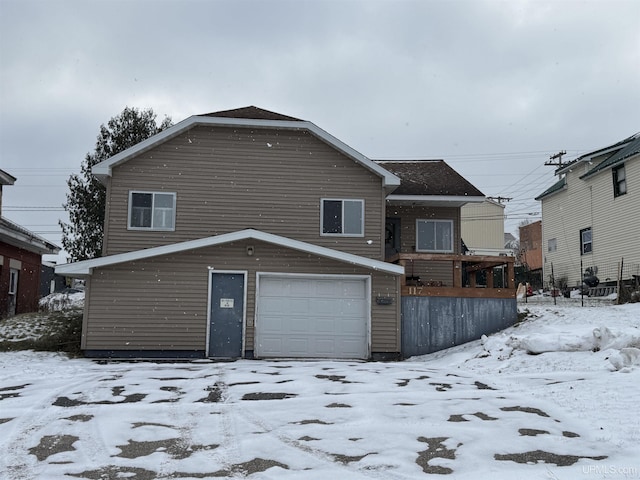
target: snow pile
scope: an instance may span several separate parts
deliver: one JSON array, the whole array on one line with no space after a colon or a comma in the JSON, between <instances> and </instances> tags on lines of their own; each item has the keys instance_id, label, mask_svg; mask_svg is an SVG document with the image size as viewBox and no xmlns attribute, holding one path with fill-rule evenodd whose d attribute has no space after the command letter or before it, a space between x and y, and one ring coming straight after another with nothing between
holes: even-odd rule
<instances>
[{"instance_id":1,"label":"snow pile","mask_svg":"<svg viewBox=\"0 0 640 480\"><path fill-rule=\"evenodd\" d=\"M40 299L39 304L41 310L48 311L58 311L70 308L82 308L84 305L84 300L85 296L84 291L74 290L69 290L71 291L54 293Z\"/></svg>"},{"instance_id":2,"label":"snow pile","mask_svg":"<svg viewBox=\"0 0 640 480\"><path fill-rule=\"evenodd\" d=\"M594 352L603 352L605 360L609 360L614 369L619 370L640 364L640 309L631 305L617 307L613 306L593 308L569 307L582 322L567 322L562 320L563 312L557 307L533 308L534 315L543 315L542 319L530 319L521 324L489 337L483 336L480 342L483 350L478 357L492 357L498 360L506 360L513 357L516 352L537 355L545 353ZM631 313L629 321L625 320L625 315L608 315L600 319L598 313L608 312ZM597 320L603 323L595 328L589 324Z\"/></svg>"}]
</instances>

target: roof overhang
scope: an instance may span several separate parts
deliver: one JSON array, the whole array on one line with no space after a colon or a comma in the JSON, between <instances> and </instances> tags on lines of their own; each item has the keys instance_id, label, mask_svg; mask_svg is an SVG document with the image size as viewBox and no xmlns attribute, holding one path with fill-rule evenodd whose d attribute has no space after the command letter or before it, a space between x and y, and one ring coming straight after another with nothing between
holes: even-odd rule
<instances>
[{"instance_id":1,"label":"roof overhang","mask_svg":"<svg viewBox=\"0 0 640 480\"><path fill-rule=\"evenodd\" d=\"M18 248L42 255L45 254L57 254L60 250L60 248L35 234L29 234L21 228L17 230L3 224L4 225L0 225L0 241ZM8 222L7 219L3 218L3 222Z\"/></svg>"},{"instance_id":2,"label":"roof overhang","mask_svg":"<svg viewBox=\"0 0 640 480\"><path fill-rule=\"evenodd\" d=\"M320 246L252 229L245 230L163 246L156 247L66 264L56 266L55 270L57 274L74 277L90 276L96 268L131 262L208 247L246 240L256 240L318 256L394 275L404 275L404 267Z\"/></svg>"},{"instance_id":3,"label":"roof overhang","mask_svg":"<svg viewBox=\"0 0 640 480\"><path fill-rule=\"evenodd\" d=\"M400 179L376 163L312 123L307 121L269 120L202 116L196 115L188 118L167 129L108 159L95 165L92 169L92 173L104 183L107 177L112 176L112 169L135 156L145 152L170 139L175 137L196 126L215 126L245 128L257 128L299 131L307 131L322 141L335 148L353 160L382 178L383 187L393 189L400 185Z\"/></svg>"},{"instance_id":4,"label":"roof overhang","mask_svg":"<svg viewBox=\"0 0 640 480\"><path fill-rule=\"evenodd\" d=\"M445 207L460 207L469 203L481 203L485 201L486 197L482 196L460 196L438 195L393 195L393 194L386 197L388 203L392 205L411 205L422 206Z\"/></svg>"},{"instance_id":5,"label":"roof overhang","mask_svg":"<svg viewBox=\"0 0 640 480\"><path fill-rule=\"evenodd\" d=\"M16 178L4 171L0 169L0 186L3 185L13 185L16 180Z\"/></svg>"}]
</instances>

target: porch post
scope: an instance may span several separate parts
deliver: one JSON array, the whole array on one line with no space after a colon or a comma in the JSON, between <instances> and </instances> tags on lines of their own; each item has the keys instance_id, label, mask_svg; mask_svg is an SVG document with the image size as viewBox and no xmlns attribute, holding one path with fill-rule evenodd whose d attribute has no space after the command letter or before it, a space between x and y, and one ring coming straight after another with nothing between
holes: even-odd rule
<instances>
[{"instance_id":1,"label":"porch post","mask_svg":"<svg viewBox=\"0 0 640 480\"><path fill-rule=\"evenodd\" d=\"M462 288L462 261L460 260L454 260L453 263L453 287L456 288Z\"/></svg>"},{"instance_id":2,"label":"porch post","mask_svg":"<svg viewBox=\"0 0 640 480\"><path fill-rule=\"evenodd\" d=\"M406 285L406 261L405 259L401 259L397 262L405 269L405 274L401 276L401 287L405 287Z\"/></svg>"},{"instance_id":3,"label":"porch post","mask_svg":"<svg viewBox=\"0 0 640 480\"><path fill-rule=\"evenodd\" d=\"M507 273L506 288L515 288L515 275L514 262L512 261L507 263Z\"/></svg>"},{"instance_id":4,"label":"porch post","mask_svg":"<svg viewBox=\"0 0 640 480\"><path fill-rule=\"evenodd\" d=\"M489 290L490 289L494 288L493 267L489 267L491 268L487 268L484 270L486 275L486 286Z\"/></svg>"}]
</instances>

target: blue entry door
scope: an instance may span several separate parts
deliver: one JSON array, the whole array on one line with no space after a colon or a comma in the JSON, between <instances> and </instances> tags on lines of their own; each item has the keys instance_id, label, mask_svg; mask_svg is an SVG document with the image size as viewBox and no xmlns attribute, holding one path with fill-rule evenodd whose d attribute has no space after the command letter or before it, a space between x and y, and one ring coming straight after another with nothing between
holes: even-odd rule
<instances>
[{"instance_id":1,"label":"blue entry door","mask_svg":"<svg viewBox=\"0 0 640 480\"><path fill-rule=\"evenodd\" d=\"M212 271L210 283L210 315L208 356L218 358L237 358L242 356L242 351L245 287L245 273L225 273Z\"/></svg>"}]
</instances>

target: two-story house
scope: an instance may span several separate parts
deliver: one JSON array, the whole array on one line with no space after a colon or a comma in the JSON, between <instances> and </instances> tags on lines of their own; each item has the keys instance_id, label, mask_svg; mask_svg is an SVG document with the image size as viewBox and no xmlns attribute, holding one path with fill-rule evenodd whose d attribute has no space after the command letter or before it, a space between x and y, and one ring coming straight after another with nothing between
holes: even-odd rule
<instances>
[{"instance_id":1,"label":"two-story house","mask_svg":"<svg viewBox=\"0 0 640 480\"><path fill-rule=\"evenodd\" d=\"M461 289L460 236L460 206L469 201L482 201L484 196L443 162L381 163L372 161L312 123L252 107L191 117L94 167L92 172L106 184L106 213L103 257L56 267L56 273L86 278L86 293L82 346L89 357L206 357L219 358L256 357L395 358L401 355L401 295L407 286L406 263L420 260L410 255L426 255L428 268L417 265L415 276L441 286ZM437 172L437 188L405 182L404 166ZM432 255L445 255L434 263ZM487 262L475 268L491 268Z\"/></svg>"},{"instance_id":2,"label":"two-story house","mask_svg":"<svg viewBox=\"0 0 640 480\"><path fill-rule=\"evenodd\" d=\"M566 280L569 288L581 285L585 276L597 276L600 282L616 282L622 269L623 281L640 274L640 224L638 220L640 203L640 132L614 144L584 154L576 159L557 168L558 181L535 199L542 203L542 235L544 280L549 281L553 269L555 279Z\"/></svg>"},{"instance_id":3,"label":"two-story house","mask_svg":"<svg viewBox=\"0 0 640 480\"><path fill-rule=\"evenodd\" d=\"M2 187L15 184L16 178L0 169L0 318L8 317L22 313L37 311L40 294L40 277L43 254L55 254L59 252L59 247L25 228L2 216Z\"/></svg>"},{"instance_id":4,"label":"two-story house","mask_svg":"<svg viewBox=\"0 0 640 480\"><path fill-rule=\"evenodd\" d=\"M513 251L504 248L504 231L505 205L491 199L487 198L483 203L470 203L466 204L461 207L461 227L462 239L470 254L499 255L504 255L508 254L513 255Z\"/></svg>"}]
</instances>

